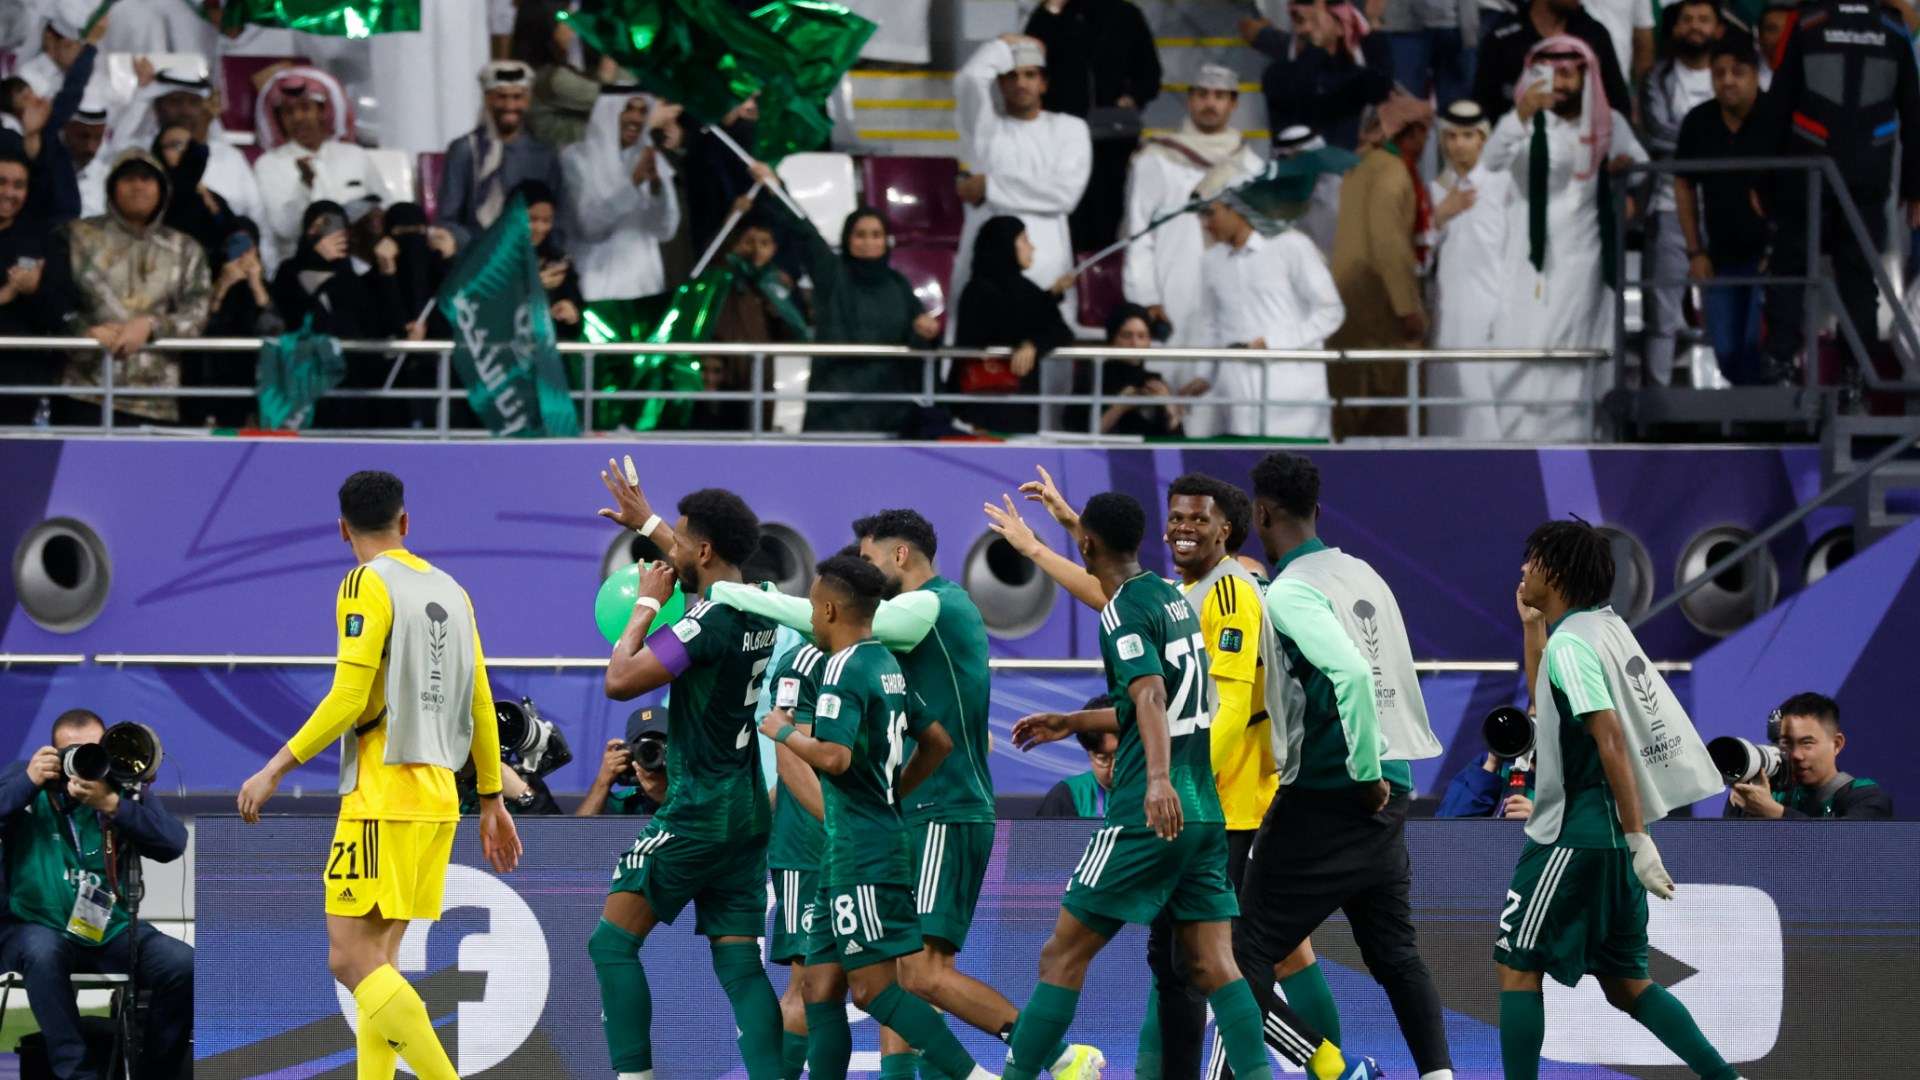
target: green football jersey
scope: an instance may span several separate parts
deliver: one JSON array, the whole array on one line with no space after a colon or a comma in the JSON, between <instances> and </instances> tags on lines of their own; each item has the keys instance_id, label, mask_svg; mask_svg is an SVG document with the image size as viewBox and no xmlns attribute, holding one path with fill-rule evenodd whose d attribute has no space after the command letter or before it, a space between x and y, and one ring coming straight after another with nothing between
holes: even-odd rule
<instances>
[{"instance_id":1,"label":"green football jersey","mask_svg":"<svg viewBox=\"0 0 1920 1080\"><path fill-rule=\"evenodd\" d=\"M779 781L777 787L768 852L769 869L814 871L818 869L825 838L824 824L799 804L784 782ZM774 680L774 707L787 710L796 725L809 726L813 723L818 688L826 657L816 645L804 644L791 651Z\"/></svg>"},{"instance_id":2,"label":"green football jersey","mask_svg":"<svg viewBox=\"0 0 1920 1080\"><path fill-rule=\"evenodd\" d=\"M666 799L654 819L679 834L695 839L720 840L758 836L768 831L770 814L759 755L755 715L776 635L774 621L701 599L670 629L685 649L692 665L673 681L669 701Z\"/></svg>"},{"instance_id":3,"label":"green football jersey","mask_svg":"<svg viewBox=\"0 0 1920 1080\"><path fill-rule=\"evenodd\" d=\"M1101 650L1120 731L1106 820L1109 825L1145 825L1146 760L1129 687L1138 678L1161 675L1166 687L1170 781L1181 802L1186 823L1225 823L1211 768L1209 680L1209 659L1199 620L1180 590L1153 574L1144 572L1122 584L1101 614Z\"/></svg>"},{"instance_id":4,"label":"green football jersey","mask_svg":"<svg viewBox=\"0 0 1920 1080\"><path fill-rule=\"evenodd\" d=\"M954 742L954 749L929 778L904 800L903 811L910 822L991 823L996 819L996 806L989 762L990 729L988 719L991 691L988 634L977 608L960 585L937 575L916 591L932 592L939 598L939 613L932 629L913 649L897 657L908 684L909 706L917 731L933 720L940 723Z\"/></svg>"},{"instance_id":5,"label":"green football jersey","mask_svg":"<svg viewBox=\"0 0 1920 1080\"><path fill-rule=\"evenodd\" d=\"M1582 848L1626 848L1624 832L1620 825L1614 796L1606 779L1598 747L1584 720L1588 715L1614 709L1614 702L1599 656L1588 642L1571 632L1551 632L1543 657L1544 675L1561 720L1558 735L1561 773L1566 800L1560 832L1555 842L1558 846Z\"/></svg>"},{"instance_id":6,"label":"green football jersey","mask_svg":"<svg viewBox=\"0 0 1920 1080\"><path fill-rule=\"evenodd\" d=\"M853 752L850 766L838 776L822 774L826 845L823 862L824 884L831 888L879 884L911 885L913 881L907 831L895 787L905 760L910 721L905 678L892 654L875 640L868 639L833 654L825 663L814 711L814 738L848 747Z\"/></svg>"}]
</instances>

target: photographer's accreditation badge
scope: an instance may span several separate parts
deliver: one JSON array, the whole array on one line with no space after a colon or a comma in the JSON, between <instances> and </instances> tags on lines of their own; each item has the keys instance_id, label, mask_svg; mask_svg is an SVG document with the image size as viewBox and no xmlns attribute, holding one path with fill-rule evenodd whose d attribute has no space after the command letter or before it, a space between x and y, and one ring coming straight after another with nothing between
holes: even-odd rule
<instances>
[{"instance_id":1,"label":"photographer's accreditation badge","mask_svg":"<svg viewBox=\"0 0 1920 1080\"><path fill-rule=\"evenodd\" d=\"M103 941L111 918L115 901L112 893L89 881L82 880L77 887L75 903L67 928L70 933L96 944Z\"/></svg>"}]
</instances>

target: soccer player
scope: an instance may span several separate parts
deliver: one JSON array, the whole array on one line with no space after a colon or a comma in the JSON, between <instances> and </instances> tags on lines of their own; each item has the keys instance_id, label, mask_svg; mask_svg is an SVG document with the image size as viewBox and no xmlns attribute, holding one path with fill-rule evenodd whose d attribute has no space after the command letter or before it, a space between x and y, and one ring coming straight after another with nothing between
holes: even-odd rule
<instances>
[{"instance_id":1,"label":"soccer player","mask_svg":"<svg viewBox=\"0 0 1920 1080\"><path fill-rule=\"evenodd\" d=\"M1675 887L1646 828L1647 821L1721 790L1719 776L1680 704L1609 603L1615 569L1607 538L1583 521L1542 524L1527 538L1519 601L1542 612L1549 631L1527 665L1536 672L1536 801L1526 826L1528 840L1506 894L1494 951L1500 986L1500 1031L1505 1080L1537 1079L1545 1033L1543 975L1572 987L1586 973L1598 976L1607 1001L1643 1025L1705 1080L1735 1080L1736 1073L1707 1040L1684 1005L1648 978L1647 893L1671 900Z\"/></svg>"},{"instance_id":2,"label":"soccer player","mask_svg":"<svg viewBox=\"0 0 1920 1080\"><path fill-rule=\"evenodd\" d=\"M1014 741L1022 749L1087 730L1114 730L1120 739L1105 827L1095 833L1073 874L1051 937L1041 951L1038 984L1013 1033L1007 1077L1030 1080L1049 1064L1048 1054L1070 1027L1088 965L1126 922L1149 923L1167 909L1188 959L1189 977L1210 997L1235 1073L1246 1080L1265 1080L1272 1075L1263 1043L1260 1009L1231 957L1229 922L1238 912L1227 868L1226 834L1209 758L1208 656L1200 625L1185 597L1174 587L1140 568L1137 555L1147 521L1139 504L1124 494L1106 493L1091 498L1080 516L1079 555L1111 600L1101 613L1101 646L1113 711L1029 715L1014 726ZM1324 1078L1338 1051L1324 1043L1312 1075Z\"/></svg>"},{"instance_id":3,"label":"soccer player","mask_svg":"<svg viewBox=\"0 0 1920 1080\"><path fill-rule=\"evenodd\" d=\"M1452 1080L1440 998L1418 950L1410 909L1411 866L1404 840L1404 824L1413 783L1408 760L1437 756L1442 748L1431 732L1400 610L1390 588L1367 563L1324 544L1317 536L1320 477L1311 460L1277 451L1264 457L1252 471L1255 527L1275 571L1264 602L1296 703L1275 719L1287 752L1279 794L1263 819L1242 887L1243 910L1234 930L1234 952L1271 1018L1281 1001L1271 988L1277 974L1291 1006L1337 1043L1340 1019L1308 937L1336 909L1346 912L1369 971L1384 988L1422 1080Z\"/></svg>"},{"instance_id":4,"label":"soccer player","mask_svg":"<svg viewBox=\"0 0 1920 1080\"><path fill-rule=\"evenodd\" d=\"M1012 1004L992 987L959 971L955 963L975 913L992 850L996 807L988 760L990 687L989 646L984 621L962 586L936 573L937 535L922 515L908 508L882 511L852 523L861 557L881 570L888 597L875 616L875 636L895 653L909 686L909 709L917 724L936 720L955 742L955 750L901 806L909 824L916 875L915 902L925 948L899 960L902 984L911 992L982 1031L1008 1039L1018 1014ZM810 629L811 609L803 600L766 591L727 586L715 590L714 600L761 612L797 629ZM1106 1062L1095 1047L1062 1044L1049 1062L1055 1080L1094 1080ZM882 1077L911 1077L915 1062L904 1041L892 1032L883 1034Z\"/></svg>"},{"instance_id":5,"label":"soccer player","mask_svg":"<svg viewBox=\"0 0 1920 1080\"><path fill-rule=\"evenodd\" d=\"M818 565L811 593L813 638L827 654L813 708L813 733L801 733L787 710L775 708L762 723L762 731L824 777L822 800L827 839L805 987L809 1075L817 1080L844 1080L852 1050L844 1005L850 987L855 1004L924 1055L928 1063L955 1080L992 1076L974 1062L933 1008L898 985L896 960L923 948L901 801L932 775L954 745L938 721L909 710L907 682L891 652L872 637L871 624L886 584L879 571L862 560L839 555ZM783 774L793 771L782 753Z\"/></svg>"},{"instance_id":6,"label":"soccer player","mask_svg":"<svg viewBox=\"0 0 1920 1080\"><path fill-rule=\"evenodd\" d=\"M775 891L775 904L767 957L770 963L790 965L790 977L781 998L783 1075L786 1080L797 1080L806 1065L808 1033L803 992L809 938L821 916L816 906L821 858L825 843L824 810L818 777L808 767L790 771L796 778L791 786L784 773L777 781L768 858ZM774 678L771 715L781 711L801 733L811 734L815 699L826 656L817 646L803 643L789 653Z\"/></svg>"},{"instance_id":7,"label":"soccer player","mask_svg":"<svg viewBox=\"0 0 1920 1080\"><path fill-rule=\"evenodd\" d=\"M401 1057L420 1080L453 1080L457 1077L421 998L393 966L410 920L437 920L459 812L454 773L470 759L476 771L483 853L498 873L514 869L522 849L513 822L502 804L498 726L470 598L454 579L404 548L409 523L401 480L387 472L363 471L349 476L339 490L339 529L357 561L338 591L335 622L339 633L334 684L303 727L238 792L238 811L253 824L285 775L339 739L342 747L339 820L323 874L331 974L352 992L358 1008L357 1047L359 1080L391 1080Z\"/></svg>"},{"instance_id":8,"label":"soccer player","mask_svg":"<svg viewBox=\"0 0 1920 1080\"><path fill-rule=\"evenodd\" d=\"M1210 758L1227 830L1229 879L1238 889L1255 833L1278 785L1266 707L1267 672L1260 656L1267 639L1258 580L1228 554L1244 537L1249 503L1238 488L1210 476L1189 472L1169 484L1165 538L1184 594L1198 605L1215 702L1209 730ZM1206 1002L1180 974L1185 966L1174 947L1171 918L1163 911L1149 929L1148 956L1155 977L1140 1035L1137 1069L1145 1077L1197 1077L1206 1020ZM1109 600L1095 576L1045 546L1023 521L1009 500L1004 508L986 505L991 527L1081 601L1098 610ZM1077 541L1081 523L1044 468L1036 467L1039 479L1021 485L1025 497L1042 505ZM1275 1049L1304 1065L1299 1042L1317 1048L1319 1035L1297 1023L1298 1041L1270 1032Z\"/></svg>"},{"instance_id":9,"label":"soccer player","mask_svg":"<svg viewBox=\"0 0 1920 1080\"><path fill-rule=\"evenodd\" d=\"M679 521L669 528L649 511L643 530L669 554L670 565L655 564L643 573L633 616L614 649L604 678L607 696L623 701L670 684L666 800L619 863L599 922L587 945L600 985L605 1029L613 1066L622 1080L651 1080L651 993L639 954L647 936L660 921L671 924L689 902L695 906L695 931L711 940L713 967L731 1005L745 1068L754 1080L781 1077L781 1011L760 959L758 937L764 930L770 812L754 731L755 714L777 631L771 620L701 599L674 626L647 633L677 580L686 596L704 598L716 582L741 580L740 566L759 548L760 522L737 494L706 488L679 500ZM618 471L602 476L625 511L637 500L637 487Z\"/></svg>"}]
</instances>

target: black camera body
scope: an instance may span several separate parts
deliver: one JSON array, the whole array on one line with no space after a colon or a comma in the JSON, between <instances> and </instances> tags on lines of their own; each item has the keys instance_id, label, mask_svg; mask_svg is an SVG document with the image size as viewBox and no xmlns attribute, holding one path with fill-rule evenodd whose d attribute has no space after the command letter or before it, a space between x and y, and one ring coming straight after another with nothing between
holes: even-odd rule
<instances>
[{"instance_id":1,"label":"black camera body","mask_svg":"<svg viewBox=\"0 0 1920 1080\"><path fill-rule=\"evenodd\" d=\"M1535 722L1525 711L1512 706L1500 706L1490 711L1483 720L1482 728L1483 738L1489 750L1496 758L1513 761L1531 754L1535 744Z\"/></svg>"},{"instance_id":2,"label":"black camera body","mask_svg":"<svg viewBox=\"0 0 1920 1080\"><path fill-rule=\"evenodd\" d=\"M626 773L616 778L615 783L628 786L637 785L639 781L637 771L658 772L665 768L668 738L665 721L656 718L656 709L647 707L635 711L629 719L625 738L620 745L630 752L633 767Z\"/></svg>"},{"instance_id":3,"label":"black camera body","mask_svg":"<svg viewBox=\"0 0 1920 1080\"><path fill-rule=\"evenodd\" d=\"M573 754L563 734L554 723L541 717L537 708L529 698L523 697L519 703L504 699L497 700L495 704L499 733L501 759L505 763L517 766L524 775L543 777L563 767L573 760Z\"/></svg>"},{"instance_id":4,"label":"black camera body","mask_svg":"<svg viewBox=\"0 0 1920 1080\"><path fill-rule=\"evenodd\" d=\"M152 728L139 722L125 721L108 727L100 743L75 743L59 750L61 774L48 782L46 787L64 789L68 778L93 782L108 781L124 791L152 781L157 774L163 755L159 738Z\"/></svg>"}]
</instances>

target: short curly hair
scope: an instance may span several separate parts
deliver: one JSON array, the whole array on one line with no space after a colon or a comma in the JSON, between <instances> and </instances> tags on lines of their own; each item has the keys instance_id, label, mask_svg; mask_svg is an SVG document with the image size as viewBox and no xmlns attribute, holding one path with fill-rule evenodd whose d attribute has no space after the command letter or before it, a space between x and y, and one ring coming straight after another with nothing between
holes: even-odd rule
<instances>
[{"instance_id":1,"label":"short curly hair","mask_svg":"<svg viewBox=\"0 0 1920 1080\"><path fill-rule=\"evenodd\" d=\"M1095 537L1113 554L1132 555L1137 553L1145 536L1146 514L1139 502L1130 496L1119 492L1106 492L1091 496L1081 514L1081 527Z\"/></svg>"},{"instance_id":2,"label":"short curly hair","mask_svg":"<svg viewBox=\"0 0 1920 1080\"><path fill-rule=\"evenodd\" d=\"M844 596L852 612L862 618L871 619L886 590L886 579L877 568L859 557L838 554L816 565L817 580Z\"/></svg>"},{"instance_id":3,"label":"short curly hair","mask_svg":"<svg viewBox=\"0 0 1920 1080\"><path fill-rule=\"evenodd\" d=\"M1537 564L1547 583L1561 594L1573 609L1585 609L1607 603L1611 597L1615 579L1615 564L1610 543L1604 534L1587 522L1575 516L1570 520L1549 521L1536 528L1527 538L1523 560Z\"/></svg>"},{"instance_id":4,"label":"short curly hair","mask_svg":"<svg viewBox=\"0 0 1920 1080\"><path fill-rule=\"evenodd\" d=\"M1305 520L1312 518L1319 502L1320 488L1320 475L1316 465L1305 456L1285 451L1276 451L1266 455L1253 468L1251 478L1255 497L1269 501L1294 518Z\"/></svg>"},{"instance_id":5,"label":"short curly hair","mask_svg":"<svg viewBox=\"0 0 1920 1080\"><path fill-rule=\"evenodd\" d=\"M338 493L340 515L350 530L360 533L377 533L393 527L404 508L404 485L398 477L389 472L377 470L362 470L352 474L343 483Z\"/></svg>"},{"instance_id":6,"label":"short curly hair","mask_svg":"<svg viewBox=\"0 0 1920 1080\"><path fill-rule=\"evenodd\" d=\"M695 491L683 497L677 505L678 513L686 518L690 533L710 544L724 562L737 567L748 561L759 549L761 530L758 518L739 495L725 489L709 488Z\"/></svg>"},{"instance_id":7,"label":"short curly hair","mask_svg":"<svg viewBox=\"0 0 1920 1080\"><path fill-rule=\"evenodd\" d=\"M878 541L894 539L905 541L931 560L936 555L937 537L932 525L919 513L913 509L900 508L883 510L856 520L852 523L853 533L857 540L870 540Z\"/></svg>"}]
</instances>

